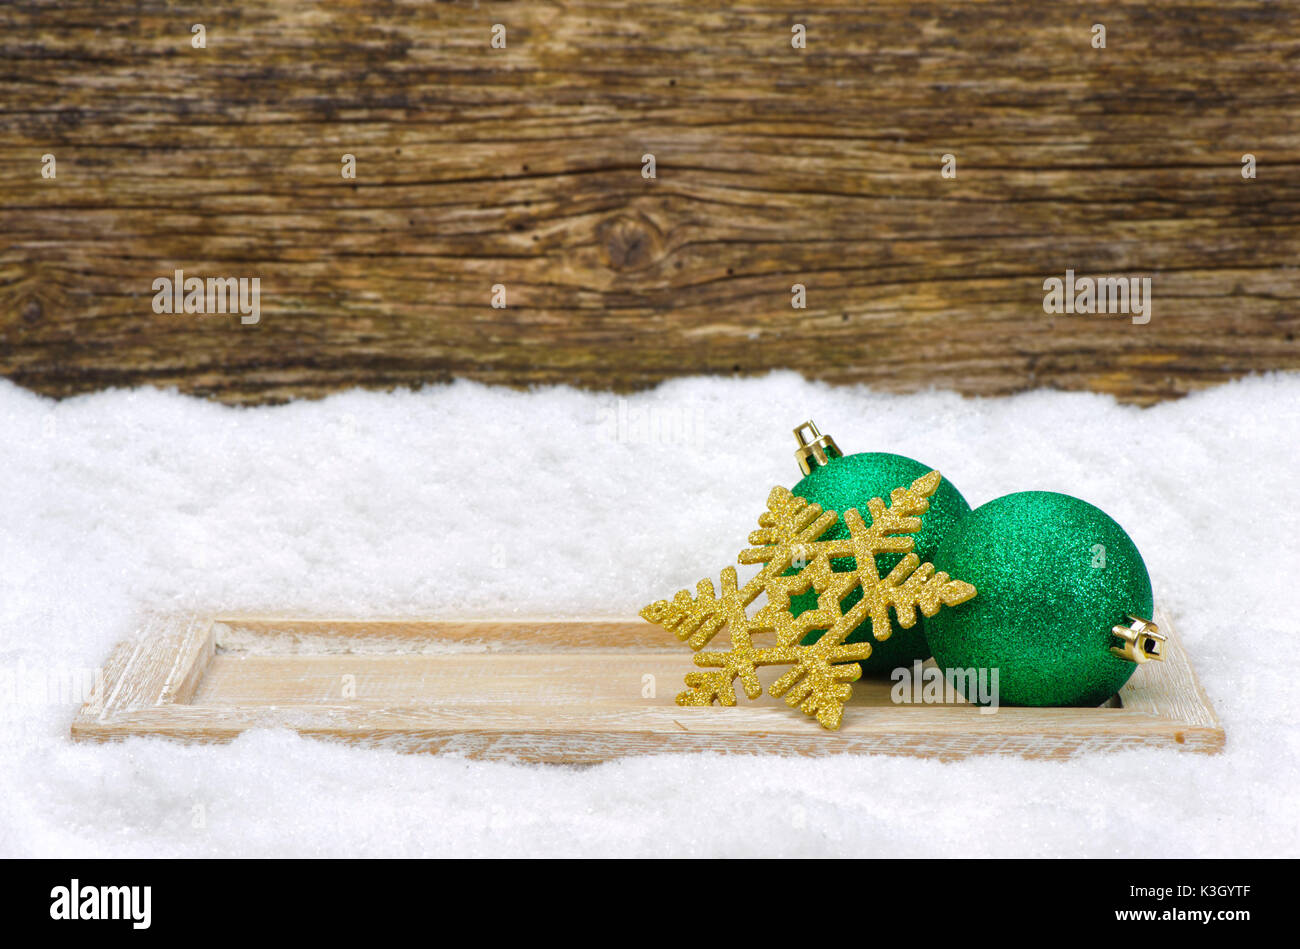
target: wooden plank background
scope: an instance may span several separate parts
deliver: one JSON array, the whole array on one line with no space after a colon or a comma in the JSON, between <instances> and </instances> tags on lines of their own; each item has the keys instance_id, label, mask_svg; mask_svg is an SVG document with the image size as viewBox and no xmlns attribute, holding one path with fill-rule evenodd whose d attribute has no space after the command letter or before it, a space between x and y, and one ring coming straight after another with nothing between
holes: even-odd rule
<instances>
[{"instance_id":1,"label":"wooden plank background","mask_svg":"<svg viewBox=\"0 0 1300 949\"><path fill-rule=\"evenodd\" d=\"M461 376L507 385L560 382L624 391L690 373L748 374L789 367L816 378L908 391L935 385L988 395L1039 386L1108 391L1134 402L1152 402L1254 371L1300 368L1300 6L1256 1L1078 3L831 0L813 7L607 0L498 3L362 2L181 3L107 1L0 5L0 374L39 392L58 395L150 382L231 401L273 401L354 386L414 385ZM1155 306L1148 326L1117 317L1045 315L1042 282L1065 272L1152 276ZM180 268L195 276L260 276L262 322L245 327L236 316L154 315L151 282ZM791 49L791 24L807 24L808 49ZM340 178L342 154L357 155L358 180ZM790 308L790 286L807 285L807 310ZM40 178L42 154L57 156L57 179ZM192 23L206 25L207 49L190 47ZM1257 156L1258 179L1242 179L1242 154ZM940 177L942 154L957 156L957 179ZM507 285L507 310L489 306L495 283ZM1091 47L1093 22L1107 26L1107 49ZM642 154L656 155L657 179L641 177ZM507 27L507 49L490 47L494 23Z\"/></svg>"}]
</instances>

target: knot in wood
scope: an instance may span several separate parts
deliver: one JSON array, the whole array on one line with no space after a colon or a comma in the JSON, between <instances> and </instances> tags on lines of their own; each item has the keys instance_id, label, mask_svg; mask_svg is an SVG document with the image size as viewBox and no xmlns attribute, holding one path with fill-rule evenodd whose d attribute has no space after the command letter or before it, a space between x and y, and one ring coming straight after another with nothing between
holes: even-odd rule
<instances>
[{"instance_id":1,"label":"knot in wood","mask_svg":"<svg viewBox=\"0 0 1300 949\"><path fill-rule=\"evenodd\" d=\"M662 255L662 239L658 229L648 217L639 213L622 213L602 223L598 232L598 239L606 266L615 271L632 271L642 269L653 264Z\"/></svg>"}]
</instances>

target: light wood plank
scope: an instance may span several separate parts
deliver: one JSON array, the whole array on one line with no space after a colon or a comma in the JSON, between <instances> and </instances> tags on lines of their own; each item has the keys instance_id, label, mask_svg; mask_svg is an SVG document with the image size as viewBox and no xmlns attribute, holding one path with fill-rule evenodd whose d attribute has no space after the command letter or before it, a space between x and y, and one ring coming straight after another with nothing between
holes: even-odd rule
<instances>
[{"instance_id":1,"label":"light wood plank","mask_svg":"<svg viewBox=\"0 0 1300 949\"><path fill-rule=\"evenodd\" d=\"M881 753L954 759L980 753L1055 758L1087 751L1158 745L1213 754L1225 740L1169 619L1162 615L1167 661L1141 666L1115 702L1096 709L1003 708L992 713L970 705L897 705L885 678L860 681L839 732L827 732L806 716L767 695L728 709L680 708L673 703L691 656L679 643L663 649L663 633L649 624L623 619L543 620L340 620L251 617L189 618L149 624L142 637L118 648L106 677L110 701L91 700L73 725L74 738L103 741L150 734L192 741L228 741L249 728L289 727L304 735L417 752L453 752L478 757L561 763L591 763L625 755L700 751L800 755ZM769 681L780 672L762 670Z\"/></svg>"},{"instance_id":2,"label":"light wood plank","mask_svg":"<svg viewBox=\"0 0 1300 949\"><path fill-rule=\"evenodd\" d=\"M138 634L117 645L106 664L104 672L83 709L82 715L91 714L102 720L126 712L186 700L192 692L210 654L211 619L193 615L153 614L143 618Z\"/></svg>"},{"instance_id":3,"label":"light wood plank","mask_svg":"<svg viewBox=\"0 0 1300 949\"><path fill-rule=\"evenodd\" d=\"M1171 636L1167 648L1165 662L1147 662L1120 691L1119 698L1124 707L1145 713L1212 729L1219 728L1219 722L1192 668L1180 638ZM1157 626L1167 633L1173 629L1172 623L1165 611L1157 609L1155 619Z\"/></svg>"}]
</instances>

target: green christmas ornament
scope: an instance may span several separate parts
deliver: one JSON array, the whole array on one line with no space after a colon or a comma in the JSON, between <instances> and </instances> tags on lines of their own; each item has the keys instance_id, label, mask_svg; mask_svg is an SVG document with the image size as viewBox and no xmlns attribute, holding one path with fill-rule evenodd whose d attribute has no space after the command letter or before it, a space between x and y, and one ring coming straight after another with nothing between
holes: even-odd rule
<instances>
[{"instance_id":1,"label":"green christmas ornament","mask_svg":"<svg viewBox=\"0 0 1300 949\"><path fill-rule=\"evenodd\" d=\"M842 514L851 507L864 512L870 498L889 499L893 490L906 487L933 468L901 455L881 453L842 454L829 435L822 436L815 424L809 420L793 431L800 446L795 453L805 477L791 489L793 495L840 514L840 519L823 537L826 541L849 537ZM892 633L884 640L873 639L870 620L863 622L846 638L846 643L871 642L871 655L860 663L864 673L885 673L931 655L920 622L906 630L891 616ZM961 494L945 477L930 501L919 531L914 534L914 551L922 562L933 562L941 570L949 569L935 559L936 550L953 529L972 510ZM817 606L817 593L811 590L791 597L790 609L794 617ZM883 554L876 557L877 569L883 578L903 557L899 554ZM831 561L833 570L845 571L854 569L854 558L837 558ZM843 599L840 612L847 612L862 598L860 589ZM823 632L815 629L801 641L805 646L817 641Z\"/></svg>"},{"instance_id":2,"label":"green christmas ornament","mask_svg":"<svg viewBox=\"0 0 1300 949\"><path fill-rule=\"evenodd\" d=\"M944 669L997 669L999 704L1031 706L1098 706L1125 685L1139 662L1162 658L1163 637L1147 618L1153 615L1153 597L1148 571L1134 543L1114 520L1091 504L1061 493L1033 491L1003 496L978 507L947 533L933 559L937 567L974 584L980 594L972 600L921 621L937 665Z\"/></svg>"}]
</instances>

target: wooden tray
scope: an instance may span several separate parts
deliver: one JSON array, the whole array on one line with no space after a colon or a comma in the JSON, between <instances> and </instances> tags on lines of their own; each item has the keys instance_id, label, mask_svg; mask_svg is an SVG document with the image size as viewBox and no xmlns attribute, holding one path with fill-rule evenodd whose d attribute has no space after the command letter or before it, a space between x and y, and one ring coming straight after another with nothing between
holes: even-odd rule
<instances>
[{"instance_id":1,"label":"wooden tray","mask_svg":"<svg viewBox=\"0 0 1300 949\"><path fill-rule=\"evenodd\" d=\"M955 759L978 753L1060 758L1082 752L1153 745L1214 754L1224 746L1223 732L1167 616L1156 619L1168 636L1165 661L1144 664L1109 705L1093 709L1002 708L989 715L970 705L893 705L889 679L858 681L839 732L826 732L814 720L768 696L730 708L682 708L673 702L691 665L691 651L640 619L438 621L287 619L260 617L156 617L110 656L101 684L71 725L73 739L105 741L134 736L162 736L193 741L225 741L258 726L291 728L304 735L419 752L451 752L479 758L586 764L634 754L700 752L806 755L878 753Z\"/></svg>"}]
</instances>

